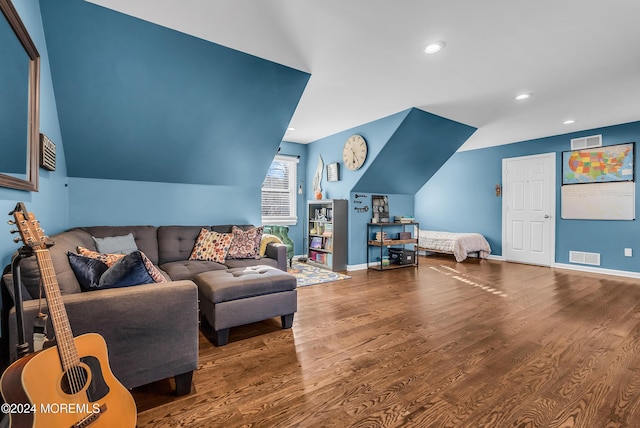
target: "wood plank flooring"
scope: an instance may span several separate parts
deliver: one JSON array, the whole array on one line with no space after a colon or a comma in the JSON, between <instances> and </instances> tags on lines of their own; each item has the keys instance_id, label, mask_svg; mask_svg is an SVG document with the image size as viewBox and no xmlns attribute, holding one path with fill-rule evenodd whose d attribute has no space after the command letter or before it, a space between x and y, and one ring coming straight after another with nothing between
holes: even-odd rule
<instances>
[{"instance_id":1,"label":"wood plank flooring","mask_svg":"<svg viewBox=\"0 0 640 428\"><path fill-rule=\"evenodd\" d=\"M200 337L200 359L191 394L174 398L170 379L135 389L139 427L605 427L640 427L640 280L476 259L457 264L452 256L436 255L420 258L420 267L381 272L369 271L350 272L352 279L298 289L298 309L292 330L281 330L279 318L232 329L228 346L214 348L206 324Z\"/></svg>"}]
</instances>

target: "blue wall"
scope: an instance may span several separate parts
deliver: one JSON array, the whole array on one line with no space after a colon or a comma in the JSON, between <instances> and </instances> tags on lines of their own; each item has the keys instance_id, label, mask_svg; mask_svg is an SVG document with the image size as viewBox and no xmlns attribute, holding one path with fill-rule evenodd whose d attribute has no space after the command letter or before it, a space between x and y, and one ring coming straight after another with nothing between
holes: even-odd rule
<instances>
[{"instance_id":1,"label":"blue wall","mask_svg":"<svg viewBox=\"0 0 640 428\"><path fill-rule=\"evenodd\" d=\"M44 36L38 0L14 0L14 4L38 50L41 57L40 84L40 130L56 143L57 155L57 167L55 172L50 172L40 169L39 192L29 192L0 188L0 218L12 210L19 201L25 202L28 210L34 213L47 234L54 234L67 228L68 194L66 184L66 168L63 143L59 127L58 117L51 76L47 47ZM12 243L12 236L8 232L12 228L2 221L5 226L0 229L0 259L3 266L9 263L12 253L21 245Z\"/></svg>"},{"instance_id":2,"label":"blue wall","mask_svg":"<svg viewBox=\"0 0 640 428\"><path fill-rule=\"evenodd\" d=\"M629 123L532 140L506 145L456 153L415 196L415 214L422 228L460 232L478 232L484 234L491 246L493 255L502 255L502 199L495 196L495 184L501 184L502 174L502 159L535 154L556 152L556 249L556 263L568 263L568 251L573 250L601 253L601 268L640 273L640 265L637 260L640 255L640 247L637 243L640 235L640 225L637 220L629 221L611 221L565 220L560 218L561 206L560 194L562 152L570 150L570 139L585 136L602 134L604 146L638 141L640 137L640 122ZM634 257L624 257L623 250L626 246L634 249ZM639 211L640 198L636 189L636 216Z\"/></svg>"},{"instance_id":3,"label":"blue wall","mask_svg":"<svg viewBox=\"0 0 640 428\"><path fill-rule=\"evenodd\" d=\"M314 142L308 145L307 158L307 167L305 183L307 196L309 200L313 194L313 179L318 163L319 156L322 156L325 167L322 183L323 199L345 199L350 200L348 207L349 212L348 227L348 265L354 265L366 262L366 248L364 238L366 234L366 224L371 218L371 212L363 214L355 212L352 195L352 190L358 181L362 177L411 110L408 110L344 131ZM367 142L368 152L367 160L361 169L354 171L346 169L342 161L342 149L347 138L354 134L362 135ZM333 162L340 162L340 181L334 182L326 182L326 165ZM371 198L364 201L371 205ZM391 205L391 210L395 209Z\"/></svg>"},{"instance_id":4,"label":"blue wall","mask_svg":"<svg viewBox=\"0 0 640 428\"><path fill-rule=\"evenodd\" d=\"M309 74L160 26L80 0L41 1L44 27L49 47L61 127L67 150L68 175L72 177L232 186L255 186L261 182L280 143L308 80Z\"/></svg>"}]
</instances>

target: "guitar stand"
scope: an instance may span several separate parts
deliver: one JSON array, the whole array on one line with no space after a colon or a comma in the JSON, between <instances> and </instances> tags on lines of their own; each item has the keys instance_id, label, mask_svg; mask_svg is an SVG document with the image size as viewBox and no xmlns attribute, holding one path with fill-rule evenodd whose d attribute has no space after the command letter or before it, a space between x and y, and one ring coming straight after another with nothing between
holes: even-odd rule
<instances>
[{"instance_id":1,"label":"guitar stand","mask_svg":"<svg viewBox=\"0 0 640 428\"><path fill-rule=\"evenodd\" d=\"M21 358L29 353L29 344L25 340L23 316L22 284L20 272L20 262L25 258L31 257L33 254L33 249L28 246L23 246L14 255L12 259L11 266L14 290L14 298L16 311L17 333L17 344L16 346L17 358Z\"/></svg>"}]
</instances>

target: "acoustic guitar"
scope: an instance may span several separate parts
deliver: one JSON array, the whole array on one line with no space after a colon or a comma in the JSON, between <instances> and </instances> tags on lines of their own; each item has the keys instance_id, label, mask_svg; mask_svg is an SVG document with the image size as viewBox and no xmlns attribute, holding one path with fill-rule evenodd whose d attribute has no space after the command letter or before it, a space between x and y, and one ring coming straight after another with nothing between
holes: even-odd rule
<instances>
[{"instance_id":1,"label":"acoustic guitar","mask_svg":"<svg viewBox=\"0 0 640 428\"><path fill-rule=\"evenodd\" d=\"M28 213L23 203L19 203L10 215L14 216L15 222L23 242L32 248L37 260L55 334L57 345L26 356L16 361L7 368L0 380L0 389L5 402L1 406L3 413L9 413L11 427L135 427L137 419L136 405L129 391L116 379L109 366L106 342L98 333L83 334L74 339L48 249L50 244L32 213Z\"/></svg>"}]
</instances>

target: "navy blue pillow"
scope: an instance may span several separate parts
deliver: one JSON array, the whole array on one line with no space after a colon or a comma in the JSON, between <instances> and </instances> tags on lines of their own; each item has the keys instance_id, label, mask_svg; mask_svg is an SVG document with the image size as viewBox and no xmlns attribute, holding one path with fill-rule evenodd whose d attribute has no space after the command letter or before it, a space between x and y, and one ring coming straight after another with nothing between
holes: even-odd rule
<instances>
[{"instance_id":1,"label":"navy blue pillow","mask_svg":"<svg viewBox=\"0 0 640 428\"><path fill-rule=\"evenodd\" d=\"M73 271L83 291L90 291L98 288L101 276L108 270L108 266L98 259L86 257L70 252L68 252L69 261Z\"/></svg>"},{"instance_id":2,"label":"navy blue pillow","mask_svg":"<svg viewBox=\"0 0 640 428\"><path fill-rule=\"evenodd\" d=\"M100 278L97 288L101 289L125 287L143 284L156 283L150 275L145 265L140 251L135 251L123 257L104 272Z\"/></svg>"}]
</instances>

